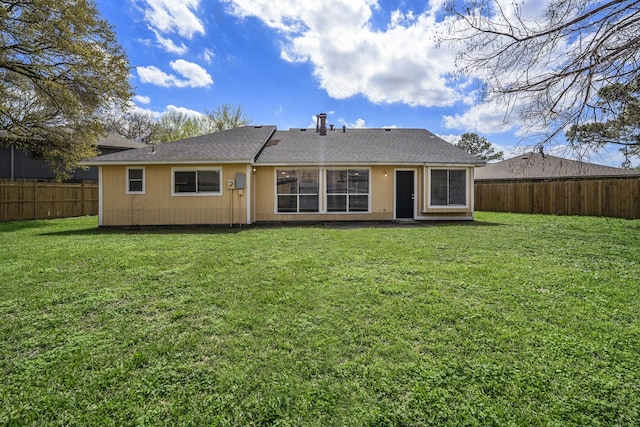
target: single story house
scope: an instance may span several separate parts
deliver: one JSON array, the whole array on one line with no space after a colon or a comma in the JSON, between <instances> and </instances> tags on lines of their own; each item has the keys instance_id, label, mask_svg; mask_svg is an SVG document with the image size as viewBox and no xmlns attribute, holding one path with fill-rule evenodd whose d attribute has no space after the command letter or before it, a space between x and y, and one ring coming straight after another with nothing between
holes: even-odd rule
<instances>
[{"instance_id":1,"label":"single story house","mask_svg":"<svg viewBox=\"0 0 640 427\"><path fill-rule=\"evenodd\" d=\"M633 219L640 218L640 173L637 171L577 161L545 154L541 152L532 152L489 165L476 171L474 187L475 197L474 205L477 210L485 211L561 215L606 216Z\"/></svg>"},{"instance_id":2,"label":"single story house","mask_svg":"<svg viewBox=\"0 0 640 427\"><path fill-rule=\"evenodd\" d=\"M27 150L18 150L13 143L7 146L0 146L0 179L7 179L12 181L19 180L53 180L57 178L48 163L38 153ZM99 154L109 154L125 150L145 147L146 145L111 133L97 142ZM75 170L69 181L98 181L98 170L94 166L87 169L80 168Z\"/></svg>"},{"instance_id":3,"label":"single story house","mask_svg":"<svg viewBox=\"0 0 640 427\"><path fill-rule=\"evenodd\" d=\"M354 129L326 127L326 115L321 114L317 129L301 129L277 130L275 126L247 126L173 142L101 156L87 160L83 164L99 167L99 226L169 225L239 225L260 222L313 221L372 221L457 219L472 220L474 215L473 195L474 168L485 163L424 129Z\"/></svg>"},{"instance_id":4,"label":"single story house","mask_svg":"<svg viewBox=\"0 0 640 427\"><path fill-rule=\"evenodd\" d=\"M495 163L488 164L483 168L476 171L475 181L494 180L539 179L573 178L578 177L606 177L639 175L637 171L572 160L546 154L542 152L532 152Z\"/></svg>"}]
</instances>

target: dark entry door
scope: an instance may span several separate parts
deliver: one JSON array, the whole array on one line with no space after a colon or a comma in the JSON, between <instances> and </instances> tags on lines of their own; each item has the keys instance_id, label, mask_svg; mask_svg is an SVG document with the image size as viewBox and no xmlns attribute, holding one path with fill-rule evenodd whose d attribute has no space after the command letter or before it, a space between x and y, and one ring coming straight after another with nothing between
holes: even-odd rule
<instances>
[{"instance_id":1,"label":"dark entry door","mask_svg":"<svg viewBox=\"0 0 640 427\"><path fill-rule=\"evenodd\" d=\"M414 200L415 196L414 181L414 171L396 171L396 218L399 219L414 218Z\"/></svg>"}]
</instances>

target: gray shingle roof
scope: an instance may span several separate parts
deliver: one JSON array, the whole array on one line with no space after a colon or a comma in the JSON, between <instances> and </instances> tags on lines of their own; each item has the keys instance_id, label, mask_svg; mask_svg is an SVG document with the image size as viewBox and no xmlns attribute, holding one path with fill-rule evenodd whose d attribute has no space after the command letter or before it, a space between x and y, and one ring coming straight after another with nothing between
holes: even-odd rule
<instances>
[{"instance_id":1,"label":"gray shingle roof","mask_svg":"<svg viewBox=\"0 0 640 427\"><path fill-rule=\"evenodd\" d=\"M88 165L173 163L197 163L201 162L208 163L215 162L219 163L252 162L260 150L275 130L275 126L247 126L243 127L176 141L94 157L81 163Z\"/></svg>"},{"instance_id":2,"label":"gray shingle roof","mask_svg":"<svg viewBox=\"0 0 640 427\"><path fill-rule=\"evenodd\" d=\"M85 165L175 163L246 162L267 165L281 165L285 164L300 165L361 164L446 164L483 165L482 161L424 129L353 129L330 131L325 135L320 135L313 129L294 129L277 132L275 126L246 126L244 127L183 140L95 157L84 162Z\"/></svg>"},{"instance_id":3,"label":"gray shingle roof","mask_svg":"<svg viewBox=\"0 0 640 427\"><path fill-rule=\"evenodd\" d=\"M101 138L97 143L98 147L123 148L133 149L146 147L148 145L114 134L110 134L105 137Z\"/></svg>"},{"instance_id":4,"label":"gray shingle roof","mask_svg":"<svg viewBox=\"0 0 640 427\"><path fill-rule=\"evenodd\" d=\"M324 136L319 134L313 129L291 129L287 131L277 131L257 160L256 164L414 164L431 163L454 164L479 164L483 162L463 150L448 143L427 130L421 129L397 129L347 129L345 133L340 129L329 131Z\"/></svg>"},{"instance_id":5,"label":"gray shingle roof","mask_svg":"<svg viewBox=\"0 0 640 427\"><path fill-rule=\"evenodd\" d=\"M490 164L483 168L475 170L475 180L534 178L562 178L582 176L619 176L640 175L637 172L623 169L590 163L580 162L572 160L539 153L530 153L496 163Z\"/></svg>"}]
</instances>

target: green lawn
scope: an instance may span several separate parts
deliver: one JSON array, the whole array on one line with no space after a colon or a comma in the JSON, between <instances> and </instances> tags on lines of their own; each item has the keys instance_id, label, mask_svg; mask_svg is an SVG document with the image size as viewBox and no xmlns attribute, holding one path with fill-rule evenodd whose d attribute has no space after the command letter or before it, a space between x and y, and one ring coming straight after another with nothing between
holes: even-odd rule
<instances>
[{"instance_id":1,"label":"green lawn","mask_svg":"<svg viewBox=\"0 0 640 427\"><path fill-rule=\"evenodd\" d=\"M102 230L95 217L0 224L0 425L318 425L450 425L579 425L640 425L640 220L477 213L477 222L416 228L327 229L319 226L236 229Z\"/></svg>"}]
</instances>

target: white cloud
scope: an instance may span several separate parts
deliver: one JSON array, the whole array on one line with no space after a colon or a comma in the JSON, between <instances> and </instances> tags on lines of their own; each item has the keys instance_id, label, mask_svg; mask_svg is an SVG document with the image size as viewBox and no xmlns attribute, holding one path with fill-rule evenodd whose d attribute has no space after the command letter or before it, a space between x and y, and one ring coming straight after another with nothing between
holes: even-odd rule
<instances>
[{"instance_id":1,"label":"white cloud","mask_svg":"<svg viewBox=\"0 0 640 427\"><path fill-rule=\"evenodd\" d=\"M437 136L446 141L452 144L456 143L460 140L461 134L437 134Z\"/></svg>"},{"instance_id":2,"label":"white cloud","mask_svg":"<svg viewBox=\"0 0 640 427\"><path fill-rule=\"evenodd\" d=\"M171 68L186 79L180 78L173 74L168 74L161 70L155 66L141 66L136 68L141 82L157 85L163 87L177 87L181 88L188 87L194 88L201 87L210 87L213 83L213 79L203 67L193 63L180 59L170 62Z\"/></svg>"},{"instance_id":3,"label":"white cloud","mask_svg":"<svg viewBox=\"0 0 640 427\"><path fill-rule=\"evenodd\" d=\"M166 52L175 54L180 55L187 53L189 49L183 42L179 46L172 40L168 38L163 37L160 33L153 28L149 27L151 31L153 31L156 37L156 40L160 46L162 46Z\"/></svg>"},{"instance_id":4,"label":"white cloud","mask_svg":"<svg viewBox=\"0 0 640 427\"><path fill-rule=\"evenodd\" d=\"M509 112L505 110L504 106L500 106L493 103L486 103L473 106L462 114L448 115L443 117L443 124L448 129L459 129L465 132L477 132L487 134L492 134L510 131L514 128L514 124L507 122ZM512 113L510 116L515 117Z\"/></svg>"},{"instance_id":5,"label":"white cloud","mask_svg":"<svg viewBox=\"0 0 640 427\"><path fill-rule=\"evenodd\" d=\"M167 105L163 111L157 111L150 109L140 107L134 104L130 106L130 111L133 112L148 115L152 117L157 120L163 115L169 113L178 113L183 114L189 117L201 117L205 115L200 112L183 107L172 105Z\"/></svg>"},{"instance_id":6,"label":"white cloud","mask_svg":"<svg viewBox=\"0 0 640 427\"><path fill-rule=\"evenodd\" d=\"M180 59L179 60L171 61L170 66L178 73L187 78L186 86L193 87L207 87L213 84L213 79L204 68L194 63L193 63Z\"/></svg>"},{"instance_id":7,"label":"white cloud","mask_svg":"<svg viewBox=\"0 0 640 427\"><path fill-rule=\"evenodd\" d=\"M204 115L203 113L190 109L183 107L172 105L171 104L166 106L165 111L161 114L168 113L176 113L183 114L189 117L203 117Z\"/></svg>"},{"instance_id":8,"label":"white cloud","mask_svg":"<svg viewBox=\"0 0 640 427\"><path fill-rule=\"evenodd\" d=\"M450 85L449 77L455 57L453 51L437 48L433 30L438 26L433 9L418 15L410 10L405 11L397 10L390 14L388 27L382 31L372 28L372 15L379 7L376 0L335 0L329 8L322 2L301 2L297 0L223 0L230 5L231 12L241 18L252 16L262 20L268 26L280 32L285 38L280 57L289 62L310 62L314 68L314 76L332 98L342 99L361 94L374 103L403 103L413 106L450 106L462 99L463 95Z\"/></svg>"},{"instance_id":9,"label":"white cloud","mask_svg":"<svg viewBox=\"0 0 640 427\"><path fill-rule=\"evenodd\" d=\"M338 119L340 126L344 125L348 128L357 129L362 129L367 128L365 119L359 118L357 119L353 122L349 122L344 119L340 118L342 119Z\"/></svg>"},{"instance_id":10,"label":"white cloud","mask_svg":"<svg viewBox=\"0 0 640 427\"><path fill-rule=\"evenodd\" d=\"M207 64L211 64L212 61L215 55L214 51L211 49L205 48L202 55L204 60Z\"/></svg>"},{"instance_id":11,"label":"white cloud","mask_svg":"<svg viewBox=\"0 0 640 427\"><path fill-rule=\"evenodd\" d=\"M137 95L135 95L132 100L138 103L146 105L151 103L151 98L147 96Z\"/></svg>"},{"instance_id":12,"label":"white cloud","mask_svg":"<svg viewBox=\"0 0 640 427\"><path fill-rule=\"evenodd\" d=\"M175 76L167 74L162 71L158 68L154 66L140 66L136 68L136 69L142 83L148 83L164 87L169 87L174 86L177 79Z\"/></svg>"},{"instance_id":13,"label":"white cloud","mask_svg":"<svg viewBox=\"0 0 640 427\"><path fill-rule=\"evenodd\" d=\"M350 126L347 127L358 128L366 128L366 123L364 119L359 118Z\"/></svg>"},{"instance_id":14,"label":"white cloud","mask_svg":"<svg viewBox=\"0 0 640 427\"><path fill-rule=\"evenodd\" d=\"M164 34L175 33L184 38L191 39L193 35L199 33L205 35L205 29L201 21L195 14L201 1L199 0L143 0L145 6L143 6L145 19L151 27Z\"/></svg>"}]
</instances>

